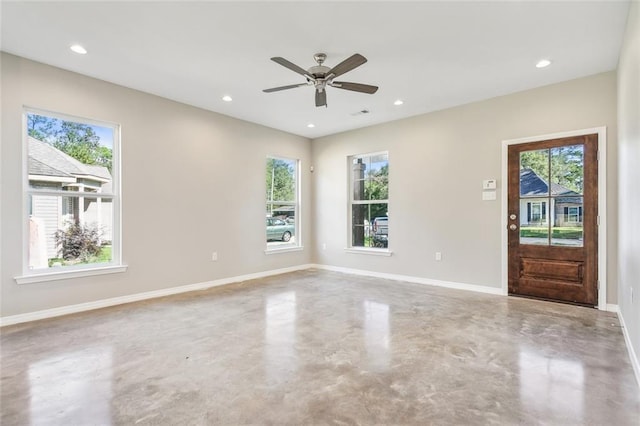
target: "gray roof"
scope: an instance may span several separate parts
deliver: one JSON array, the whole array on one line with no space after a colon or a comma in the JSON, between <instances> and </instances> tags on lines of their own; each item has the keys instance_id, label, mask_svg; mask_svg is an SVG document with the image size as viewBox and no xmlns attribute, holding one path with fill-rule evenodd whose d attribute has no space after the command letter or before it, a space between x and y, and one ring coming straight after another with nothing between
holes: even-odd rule
<instances>
[{"instance_id":1,"label":"gray roof","mask_svg":"<svg viewBox=\"0 0 640 426\"><path fill-rule=\"evenodd\" d=\"M108 169L103 166L84 164L74 158L59 150L49 143L41 141L30 136L28 139L29 144L28 173L32 175L63 177L77 177L98 178L98 180L106 180L111 181L112 177Z\"/></svg>"},{"instance_id":2,"label":"gray roof","mask_svg":"<svg viewBox=\"0 0 640 426\"><path fill-rule=\"evenodd\" d=\"M546 181L544 180L531 169L526 168L520 170L520 196L535 196L539 195L541 196L549 194L549 187ZM581 195L561 185L551 182L551 196L565 195L570 196L578 196Z\"/></svg>"},{"instance_id":3,"label":"gray roof","mask_svg":"<svg viewBox=\"0 0 640 426\"><path fill-rule=\"evenodd\" d=\"M34 158L30 155L28 159L28 170L30 175L48 176L67 177L74 177L69 174L56 169Z\"/></svg>"}]
</instances>

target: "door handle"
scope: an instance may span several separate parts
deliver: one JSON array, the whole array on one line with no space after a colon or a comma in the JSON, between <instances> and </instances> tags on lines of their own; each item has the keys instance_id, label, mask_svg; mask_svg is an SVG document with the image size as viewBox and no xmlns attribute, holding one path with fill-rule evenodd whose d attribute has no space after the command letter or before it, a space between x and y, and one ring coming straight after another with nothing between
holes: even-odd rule
<instances>
[{"instance_id":1,"label":"door handle","mask_svg":"<svg viewBox=\"0 0 640 426\"><path fill-rule=\"evenodd\" d=\"M517 230L517 225L513 224L512 223L509 227L509 229L513 231Z\"/></svg>"}]
</instances>

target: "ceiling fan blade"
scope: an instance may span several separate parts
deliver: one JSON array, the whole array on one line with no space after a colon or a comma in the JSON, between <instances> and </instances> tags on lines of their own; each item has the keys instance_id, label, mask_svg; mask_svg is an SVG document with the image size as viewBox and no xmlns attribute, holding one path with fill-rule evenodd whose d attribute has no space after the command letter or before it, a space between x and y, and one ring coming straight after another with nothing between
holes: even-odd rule
<instances>
[{"instance_id":1,"label":"ceiling fan blade","mask_svg":"<svg viewBox=\"0 0 640 426\"><path fill-rule=\"evenodd\" d=\"M281 57L272 57L271 60L297 73L306 76L308 75L308 72L300 67L285 59Z\"/></svg>"},{"instance_id":2,"label":"ceiling fan blade","mask_svg":"<svg viewBox=\"0 0 640 426\"><path fill-rule=\"evenodd\" d=\"M335 81L330 85L333 87L358 92L370 94L376 93L379 87L370 85L358 83L346 82L339 82Z\"/></svg>"},{"instance_id":3,"label":"ceiling fan blade","mask_svg":"<svg viewBox=\"0 0 640 426\"><path fill-rule=\"evenodd\" d=\"M302 83L300 84L296 84L266 89L263 90L263 92L268 93L280 91L299 87L306 86L309 84L307 83Z\"/></svg>"},{"instance_id":4,"label":"ceiling fan blade","mask_svg":"<svg viewBox=\"0 0 640 426\"><path fill-rule=\"evenodd\" d=\"M363 56L357 53L346 59L331 69L327 74L328 75L333 74L333 78L339 76L367 62L367 59Z\"/></svg>"},{"instance_id":5,"label":"ceiling fan blade","mask_svg":"<svg viewBox=\"0 0 640 426\"><path fill-rule=\"evenodd\" d=\"M326 90L319 91L321 90L316 89L315 100L316 107L324 106L326 107L327 106L326 97Z\"/></svg>"}]
</instances>

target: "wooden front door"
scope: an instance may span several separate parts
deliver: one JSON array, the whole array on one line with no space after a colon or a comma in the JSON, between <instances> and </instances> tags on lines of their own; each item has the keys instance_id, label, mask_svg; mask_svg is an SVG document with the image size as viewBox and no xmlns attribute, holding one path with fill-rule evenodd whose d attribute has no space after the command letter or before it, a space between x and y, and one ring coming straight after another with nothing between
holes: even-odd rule
<instances>
[{"instance_id":1,"label":"wooden front door","mask_svg":"<svg viewBox=\"0 0 640 426\"><path fill-rule=\"evenodd\" d=\"M591 306L596 306L598 298L597 292L598 212L597 161L598 135L594 134L513 145L508 147L508 280L509 294L554 300Z\"/></svg>"}]
</instances>

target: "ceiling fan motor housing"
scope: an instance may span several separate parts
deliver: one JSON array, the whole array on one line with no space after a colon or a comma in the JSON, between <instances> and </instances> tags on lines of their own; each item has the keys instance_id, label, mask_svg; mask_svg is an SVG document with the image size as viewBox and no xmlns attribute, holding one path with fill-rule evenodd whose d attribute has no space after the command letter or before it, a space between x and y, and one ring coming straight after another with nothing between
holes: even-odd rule
<instances>
[{"instance_id":1,"label":"ceiling fan motor housing","mask_svg":"<svg viewBox=\"0 0 640 426\"><path fill-rule=\"evenodd\" d=\"M324 78L328 75L326 74L332 69L330 68L325 66L319 65L318 66L314 66L310 68L309 68L308 72L315 78Z\"/></svg>"}]
</instances>

